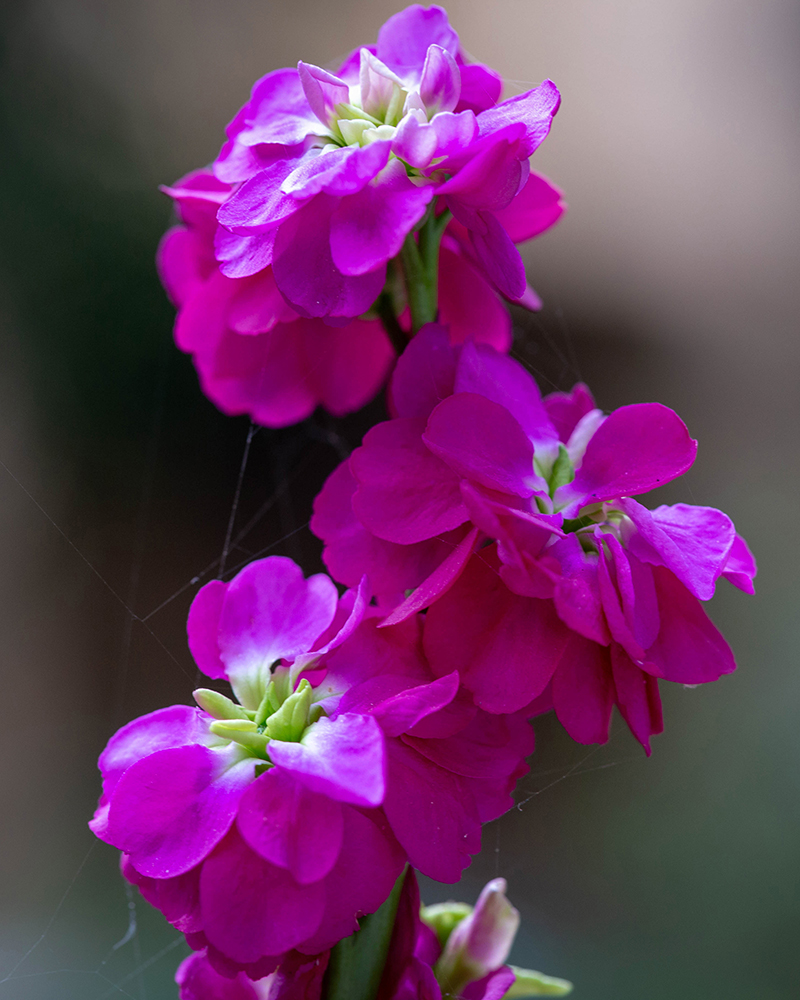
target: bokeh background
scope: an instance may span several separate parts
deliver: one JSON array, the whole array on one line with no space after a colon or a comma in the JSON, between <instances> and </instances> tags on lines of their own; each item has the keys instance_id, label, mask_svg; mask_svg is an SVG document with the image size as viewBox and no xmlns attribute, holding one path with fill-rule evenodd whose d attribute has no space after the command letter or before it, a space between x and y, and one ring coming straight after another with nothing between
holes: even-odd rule
<instances>
[{"instance_id":1,"label":"bokeh background","mask_svg":"<svg viewBox=\"0 0 800 1000\"><path fill-rule=\"evenodd\" d=\"M710 612L738 652L739 672L706 689L665 688L666 730L648 761L617 720L609 745L592 751L575 745L548 718L536 723L538 746L516 810L486 830L484 850L457 889L425 884L427 899L474 898L485 878L504 874L524 919L514 960L574 979L576 1000L789 1000L800 995L797 955L800 861L798 606L798 316L800 312L798 156L800 7L792 0L453 0L448 9L467 49L502 72L512 94L550 76L563 91L563 106L535 164L565 189L571 208L564 222L525 251L530 277L547 305L533 320L518 316L517 349L549 390L587 379L604 408L657 399L677 409L701 443L696 467L664 496L728 510L758 555L761 570L755 599L722 584ZM112 849L95 844L86 826L99 790L95 759L114 728L136 715L189 697L196 677L183 637L186 612L198 583L216 572L235 492L249 421L223 418L200 394L191 364L171 344L172 312L157 282L152 256L171 209L156 187L215 157L226 124L263 72L302 59L327 65L373 36L395 5L387 0L5 0L0 9L0 200L0 646L2 653L0 748L0 999L5 1000L157 1000L176 997L171 975L185 951L178 935L123 886ZM340 456L382 412L379 404L340 423L320 416L297 429L256 434L242 486L228 568L261 552L283 553L317 569L320 548L306 528L312 497Z\"/></svg>"}]
</instances>

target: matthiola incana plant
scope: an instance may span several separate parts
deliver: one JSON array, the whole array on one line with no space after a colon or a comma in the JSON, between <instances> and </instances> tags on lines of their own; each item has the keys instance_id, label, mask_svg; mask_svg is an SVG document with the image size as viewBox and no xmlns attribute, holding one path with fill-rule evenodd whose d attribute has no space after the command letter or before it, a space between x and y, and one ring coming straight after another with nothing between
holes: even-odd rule
<instances>
[{"instance_id":1,"label":"matthiola incana plant","mask_svg":"<svg viewBox=\"0 0 800 1000\"><path fill-rule=\"evenodd\" d=\"M184 935L192 951L175 976L181 1000L482 1000L567 994L570 983L507 965L519 918L499 877L486 886L474 908L456 902L421 908L416 873L455 883L480 847L482 826L507 812L534 745L530 719L550 709L578 743L604 743L615 704L645 751L662 727L659 679L695 686L734 671L734 655L703 609L722 577L751 594L756 562L728 516L710 507L652 502L646 495L690 469L698 447L678 415L659 403L632 404L605 414L583 384L542 397L532 375L511 356L512 330L504 299L534 310L542 304L527 283L517 245L551 227L565 210L559 190L530 168L530 158L547 135L561 97L550 81L504 101L497 73L467 57L443 9L413 5L389 18L373 45L361 46L332 71L306 63L266 73L230 125L218 159L167 187L178 217L158 248L158 272L177 309L175 343L192 357L203 390L222 412L277 429L307 419L320 405L336 418L365 406L385 385L388 414L325 482L310 522L330 574L311 574L281 555L253 561L230 579L213 580L196 593L188 617L188 646L206 682L188 703L158 709L120 728L100 756L103 791L90 827L100 839L122 851L122 873Z\"/></svg>"}]
</instances>

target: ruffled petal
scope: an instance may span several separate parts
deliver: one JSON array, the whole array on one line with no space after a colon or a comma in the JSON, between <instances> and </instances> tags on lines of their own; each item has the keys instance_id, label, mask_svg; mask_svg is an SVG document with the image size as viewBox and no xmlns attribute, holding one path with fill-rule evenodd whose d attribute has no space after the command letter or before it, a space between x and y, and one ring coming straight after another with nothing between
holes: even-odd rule
<instances>
[{"instance_id":1,"label":"ruffled petal","mask_svg":"<svg viewBox=\"0 0 800 1000\"><path fill-rule=\"evenodd\" d=\"M267 861L249 847L234 828L202 866L200 888L204 930L209 942L234 962L247 964L259 961L264 956L279 955L294 948L317 931L321 922L325 904L325 887L322 881L300 886L289 871Z\"/></svg>"},{"instance_id":2,"label":"ruffled petal","mask_svg":"<svg viewBox=\"0 0 800 1000\"><path fill-rule=\"evenodd\" d=\"M573 481L557 489L554 500L558 507L564 507L564 516L571 517L585 505L642 493L663 485L685 472L693 464L698 444L691 438L685 425L671 409L659 403L626 405L616 410L601 424L588 444L581 464Z\"/></svg>"},{"instance_id":3,"label":"ruffled petal","mask_svg":"<svg viewBox=\"0 0 800 1000\"><path fill-rule=\"evenodd\" d=\"M327 875L337 860L342 845L343 829L342 807L339 802L308 789L286 770L277 766L264 773L245 791L238 808L237 823L239 832L250 847L268 861L288 870L301 885L315 882Z\"/></svg>"},{"instance_id":4,"label":"ruffled petal","mask_svg":"<svg viewBox=\"0 0 800 1000\"><path fill-rule=\"evenodd\" d=\"M359 485L353 496L353 510L363 525L381 539L406 544L424 540L457 527L468 518L459 492L457 475L425 446L422 439L423 420L408 418L401 418L376 425L366 435L362 446L351 455L350 468Z\"/></svg>"},{"instance_id":5,"label":"ruffled petal","mask_svg":"<svg viewBox=\"0 0 800 1000\"><path fill-rule=\"evenodd\" d=\"M560 94L553 81L546 80L537 87L482 112L478 116L481 136L491 134L511 124L521 122L525 127L524 157L529 157L549 133L553 118L560 105Z\"/></svg>"},{"instance_id":6,"label":"ruffled petal","mask_svg":"<svg viewBox=\"0 0 800 1000\"><path fill-rule=\"evenodd\" d=\"M108 841L128 853L136 869L143 874L155 878L166 878L182 874L203 860L231 827L242 791L253 779L256 760L252 757L244 759L236 746L212 750L197 743L158 751L140 760L125 771L117 783L111 798L107 831Z\"/></svg>"},{"instance_id":7,"label":"ruffled petal","mask_svg":"<svg viewBox=\"0 0 800 1000\"><path fill-rule=\"evenodd\" d=\"M274 763L291 771L294 777L311 790L331 797L338 801L366 807L375 807L382 803L385 790L384 761L384 740L380 725L369 715L342 714L333 721L324 717L312 725L299 743L270 741L269 754Z\"/></svg>"},{"instance_id":8,"label":"ruffled petal","mask_svg":"<svg viewBox=\"0 0 800 1000\"><path fill-rule=\"evenodd\" d=\"M502 405L474 392L459 392L440 403L430 415L422 438L428 449L451 468L454 474L493 490L522 497L532 496L533 447L514 416ZM466 344L463 351L475 350L474 345Z\"/></svg>"},{"instance_id":9,"label":"ruffled petal","mask_svg":"<svg viewBox=\"0 0 800 1000\"><path fill-rule=\"evenodd\" d=\"M402 163L395 158L375 179L358 193L342 199L332 216L330 242L333 262L342 273L348 275L361 275L373 270L398 254L407 235L422 218L433 195L433 187L415 185L410 180Z\"/></svg>"},{"instance_id":10,"label":"ruffled petal","mask_svg":"<svg viewBox=\"0 0 800 1000\"><path fill-rule=\"evenodd\" d=\"M653 575L658 596L661 624L657 640L647 651L643 668L658 677L686 684L697 684L712 681L735 670L736 664L731 650L726 641L710 620L699 603L669 569L653 566Z\"/></svg>"},{"instance_id":11,"label":"ruffled petal","mask_svg":"<svg viewBox=\"0 0 800 1000\"><path fill-rule=\"evenodd\" d=\"M632 520L638 530L627 540L628 549L646 563L664 566L673 572L697 599L708 600L713 596L716 582L727 562L735 537L733 522L722 512L712 508L683 504L665 505L650 511L628 497L620 501L619 506Z\"/></svg>"}]
</instances>

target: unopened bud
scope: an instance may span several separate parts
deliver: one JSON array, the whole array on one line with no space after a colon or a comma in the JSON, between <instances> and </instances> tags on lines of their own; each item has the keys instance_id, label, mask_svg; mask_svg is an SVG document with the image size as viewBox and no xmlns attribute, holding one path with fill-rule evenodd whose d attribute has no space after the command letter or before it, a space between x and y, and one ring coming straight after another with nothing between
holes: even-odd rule
<instances>
[{"instance_id":1,"label":"unopened bud","mask_svg":"<svg viewBox=\"0 0 800 1000\"><path fill-rule=\"evenodd\" d=\"M473 911L457 924L450 936L435 969L436 976L443 988L443 992L458 995L466 985L482 978L503 965L509 953L520 922L519 913L509 902L505 895L506 883L503 878L491 880L484 888Z\"/></svg>"},{"instance_id":2,"label":"unopened bud","mask_svg":"<svg viewBox=\"0 0 800 1000\"><path fill-rule=\"evenodd\" d=\"M248 719L248 715L243 708L221 693L210 689L201 689L193 691L193 698L199 707L217 720Z\"/></svg>"},{"instance_id":3,"label":"unopened bud","mask_svg":"<svg viewBox=\"0 0 800 1000\"><path fill-rule=\"evenodd\" d=\"M300 683L296 691L285 700L278 710L269 716L266 723L266 733L272 739L288 742L298 742L308 724L309 714L313 692L310 683L304 678Z\"/></svg>"},{"instance_id":4,"label":"unopened bud","mask_svg":"<svg viewBox=\"0 0 800 1000\"><path fill-rule=\"evenodd\" d=\"M248 719L217 720L209 726L209 730L214 734L222 738L237 743L258 756L266 756L266 747L269 741L268 737L257 732L256 723Z\"/></svg>"}]
</instances>

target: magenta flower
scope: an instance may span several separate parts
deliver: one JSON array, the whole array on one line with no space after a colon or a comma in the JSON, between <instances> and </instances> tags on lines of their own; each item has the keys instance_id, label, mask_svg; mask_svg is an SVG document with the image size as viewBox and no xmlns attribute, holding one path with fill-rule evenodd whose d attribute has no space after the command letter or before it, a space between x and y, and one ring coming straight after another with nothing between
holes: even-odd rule
<instances>
[{"instance_id":1,"label":"magenta flower","mask_svg":"<svg viewBox=\"0 0 800 1000\"><path fill-rule=\"evenodd\" d=\"M187 175L168 191L174 199L182 223L165 233L157 259L163 283L178 309L174 338L180 349L192 355L204 393L227 415L249 414L255 422L272 427L289 425L306 418L320 405L337 417L366 406L382 387L396 355L379 320L359 319L335 328L317 319L303 319L287 304L277 288L270 266L247 278L228 278L220 272L213 251L216 209L231 189L205 170ZM454 234L442 249L439 290L440 312L454 343L462 342L475 324L481 329L481 340L505 352L511 343L511 320L499 297L481 273L462 242Z\"/></svg>"},{"instance_id":2,"label":"magenta flower","mask_svg":"<svg viewBox=\"0 0 800 1000\"><path fill-rule=\"evenodd\" d=\"M430 326L416 337L398 364L389 389L395 418L369 430L362 446L330 477L316 503L312 528L326 543L324 558L333 575L348 583L355 572L367 572L385 604L399 604L386 620L389 625L426 607L425 648L435 672L457 669L479 706L491 712L518 711L541 696L549 698L570 735L582 742L604 741L614 702L643 746L662 727L657 678L693 685L713 680L736 667L730 649L697 602L710 599L720 575L751 593L755 561L725 513L681 504L649 511L633 499L687 471L697 448L677 414L658 403L626 406L604 418L584 386L542 400L533 378L516 362L482 345L450 346L442 329Z\"/></svg>"},{"instance_id":3,"label":"magenta flower","mask_svg":"<svg viewBox=\"0 0 800 1000\"><path fill-rule=\"evenodd\" d=\"M378 320L354 320L342 327L331 327L318 320L301 318L281 297L269 266L251 277L236 279L221 274L214 258L215 213L231 188L202 170L183 179L167 192L173 196L182 221L162 239L157 259L163 283L179 310L174 337L180 349L192 355L204 393L227 415L248 413L255 422L273 427L289 425L307 417L320 405L337 417L361 408L381 389L396 354Z\"/></svg>"},{"instance_id":4,"label":"magenta flower","mask_svg":"<svg viewBox=\"0 0 800 1000\"><path fill-rule=\"evenodd\" d=\"M376 630L377 618L367 607L364 585L339 599L333 582L322 574L306 579L290 559L273 557L250 564L229 583L213 581L198 592L188 618L189 645L201 670L209 677L230 682L238 703L212 690L194 692L200 708L174 706L133 721L113 736L100 759L104 792L91 827L98 837L126 852L125 873L186 937L193 948L205 948L214 967L226 976L243 970L255 979L270 974L288 951L317 955L354 931L358 915L374 911L388 895L406 860L441 881L456 881L480 845L480 826L510 808L510 795L532 749L532 732L521 714L498 718L481 711L459 694L458 673L435 678L421 651L421 621L414 617L393 629Z\"/></svg>"},{"instance_id":5,"label":"magenta flower","mask_svg":"<svg viewBox=\"0 0 800 1000\"><path fill-rule=\"evenodd\" d=\"M299 314L309 317L352 318L367 311L384 288L387 262L399 254L405 240L433 209L432 200L451 211L468 235L473 257L496 288L509 299L529 301L522 262L514 243L533 237L554 223L564 210L559 193L543 178L530 173L529 158L546 136L561 98L551 81L498 105L501 79L486 66L468 63L443 8L414 5L390 18L379 32L377 45L354 51L335 75L307 63L268 74L256 83L250 100L227 128L228 139L213 167L219 181L237 188L219 207L216 255L225 276L241 278L257 274L270 264L277 289Z\"/></svg>"}]
</instances>

